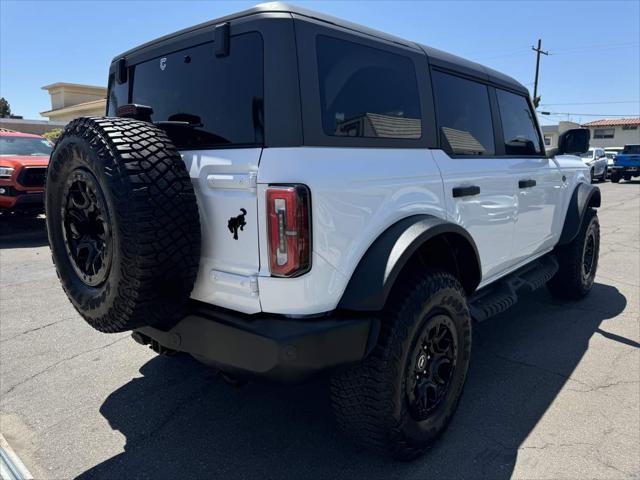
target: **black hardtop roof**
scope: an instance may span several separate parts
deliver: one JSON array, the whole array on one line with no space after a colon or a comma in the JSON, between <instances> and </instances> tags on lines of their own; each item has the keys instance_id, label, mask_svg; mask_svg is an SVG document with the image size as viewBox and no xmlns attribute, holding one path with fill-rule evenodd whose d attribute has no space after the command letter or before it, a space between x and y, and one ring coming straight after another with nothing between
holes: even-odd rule
<instances>
[{"instance_id":1,"label":"black hardtop roof","mask_svg":"<svg viewBox=\"0 0 640 480\"><path fill-rule=\"evenodd\" d=\"M338 18L301 7L281 2L270 2L256 5L252 8L205 22L164 36L143 44L127 51L115 57L114 62L162 42L177 38L184 34L212 27L221 23L252 15L264 13L288 13L310 18L404 46L411 49L424 51L432 64L495 83L518 91L528 95L528 90L513 78L482 65L451 54L373 29Z\"/></svg>"}]
</instances>

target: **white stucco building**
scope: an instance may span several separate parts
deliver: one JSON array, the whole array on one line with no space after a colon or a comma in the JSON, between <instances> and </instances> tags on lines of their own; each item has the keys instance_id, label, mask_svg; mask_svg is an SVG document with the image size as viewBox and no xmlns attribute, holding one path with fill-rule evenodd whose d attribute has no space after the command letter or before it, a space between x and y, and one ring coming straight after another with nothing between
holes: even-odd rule
<instances>
[{"instance_id":1,"label":"white stucco building","mask_svg":"<svg viewBox=\"0 0 640 480\"><path fill-rule=\"evenodd\" d=\"M590 147L623 147L627 144L640 144L640 117L635 118L609 119L598 120L584 124L583 127L588 128L591 133Z\"/></svg>"}]
</instances>

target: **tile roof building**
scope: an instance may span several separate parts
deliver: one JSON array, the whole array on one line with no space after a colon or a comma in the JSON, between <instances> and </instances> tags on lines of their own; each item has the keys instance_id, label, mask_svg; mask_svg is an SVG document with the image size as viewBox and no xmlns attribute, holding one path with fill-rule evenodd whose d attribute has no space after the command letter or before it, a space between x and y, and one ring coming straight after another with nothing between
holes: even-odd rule
<instances>
[{"instance_id":1,"label":"tile roof building","mask_svg":"<svg viewBox=\"0 0 640 480\"><path fill-rule=\"evenodd\" d=\"M623 147L628 144L640 144L640 117L633 118L607 119L597 120L583 124L583 127L588 128L591 133L590 147Z\"/></svg>"}]
</instances>

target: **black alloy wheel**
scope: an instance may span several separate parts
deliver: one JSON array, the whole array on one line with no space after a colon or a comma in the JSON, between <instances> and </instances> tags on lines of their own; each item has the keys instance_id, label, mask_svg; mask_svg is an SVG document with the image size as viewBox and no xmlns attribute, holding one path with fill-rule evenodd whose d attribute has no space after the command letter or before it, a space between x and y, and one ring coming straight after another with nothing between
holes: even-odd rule
<instances>
[{"instance_id":1,"label":"black alloy wheel","mask_svg":"<svg viewBox=\"0 0 640 480\"><path fill-rule=\"evenodd\" d=\"M408 359L408 364L405 375L406 398L408 403L411 416L418 421L426 420L440 405L449 392L456 364L457 352L457 333L455 325L449 316L445 314L438 314L428 320L422 334L417 340Z\"/></svg>"},{"instance_id":2,"label":"black alloy wheel","mask_svg":"<svg viewBox=\"0 0 640 480\"><path fill-rule=\"evenodd\" d=\"M71 261L71 265L80 279L88 286L95 287L101 285L107 278L111 263L113 250L109 216L104 195L97 180L93 174L86 169L78 168L69 175L63 193L64 197L62 205L62 231L67 252Z\"/></svg>"},{"instance_id":3,"label":"black alloy wheel","mask_svg":"<svg viewBox=\"0 0 640 480\"><path fill-rule=\"evenodd\" d=\"M596 263L596 242L595 233L592 228L587 231L587 236L585 240L582 259L582 266L581 270L583 282L586 284L593 281L594 267Z\"/></svg>"}]
</instances>

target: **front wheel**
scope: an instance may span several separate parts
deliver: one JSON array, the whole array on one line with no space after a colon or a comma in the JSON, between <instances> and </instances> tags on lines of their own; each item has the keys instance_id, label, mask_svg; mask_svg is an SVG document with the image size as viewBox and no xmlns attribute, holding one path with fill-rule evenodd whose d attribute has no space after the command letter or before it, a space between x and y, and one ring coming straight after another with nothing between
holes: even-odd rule
<instances>
[{"instance_id":1,"label":"front wheel","mask_svg":"<svg viewBox=\"0 0 640 480\"><path fill-rule=\"evenodd\" d=\"M470 316L464 291L456 278L445 272L434 271L416 275L395 297L383 318L379 342L370 355L361 364L336 373L331 380L332 402L337 419L343 430L363 446L399 459L409 460L423 454L445 429L456 410L464 385L470 358L472 337Z\"/></svg>"},{"instance_id":2,"label":"front wheel","mask_svg":"<svg viewBox=\"0 0 640 480\"><path fill-rule=\"evenodd\" d=\"M559 263L559 269L555 276L547 283L548 291L557 298L577 300L587 295L593 286L598 264L600 237L599 222L595 209L589 208L585 214L580 230L574 239L568 244L557 248L555 252Z\"/></svg>"}]
</instances>

